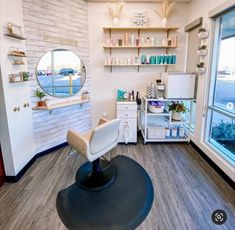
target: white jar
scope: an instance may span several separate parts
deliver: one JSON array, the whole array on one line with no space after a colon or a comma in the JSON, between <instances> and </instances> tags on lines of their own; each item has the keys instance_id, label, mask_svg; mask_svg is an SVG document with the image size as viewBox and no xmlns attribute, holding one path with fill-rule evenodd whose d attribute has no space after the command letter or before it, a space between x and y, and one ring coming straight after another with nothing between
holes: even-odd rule
<instances>
[{"instance_id":1,"label":"white jar","mask_svg":"<svg viewBox=\"0 0 235 230\"><path fill-rule=\"evenodd\" d=\"M185 135L185 131L183 127L179 128L179 135L180 137L184 137Z\"/></svg>"},{"instance_id":2,"label":"white jar","mask_svg":"<svg viewBox=\"0 0 235 230\"><path fill-rule=\"evenodd\" d=\"M166 137L170 137L170 130L171 129L167 128L165 130L165 135Z\"/></svg>"},{"instance_id":3,"label":"white jar","mask_svg":"<svg viewBox=\"0 0 235 230\"><path fill-rule=\"evenodd\" d=\"M177 129L175 128L174 127L171 131L172 137L177 137Z\"/></svg>"}]
</instances>

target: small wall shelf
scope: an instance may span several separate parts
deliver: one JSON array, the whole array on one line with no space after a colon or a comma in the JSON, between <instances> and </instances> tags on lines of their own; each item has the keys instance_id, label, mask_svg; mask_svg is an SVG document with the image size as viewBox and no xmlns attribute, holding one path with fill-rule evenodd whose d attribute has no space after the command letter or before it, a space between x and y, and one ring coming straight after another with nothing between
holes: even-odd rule
<instances>
[{"instance_id":1,"label":"small wall shelf","mask_svg":"<svg viewBox=\"0 0 235 230\"><path fill-rule=\"evenodd\" d=\"M25 55L18 55L9 53L8 56L17 57L28 57Z\"/></svg>"},{"instance_id":2,"label":"small wall shelf","mask_svg":"<svg viewBox=\"0 0 235 230\"><path fill-rule=\"evenodd\" d=\"M176 64L119 64L117 65L103 65L106 67L149 67L164 66L172 66Z\"/></svg>"},{"instance_id":3,"label":"small wall shelf","mask_svg":"<svg viewBox=\"0 0 235 230\"><path fill-rule=\"evenodd\" d=\"M135 49L144 48L142 49L146 49L150 48L149 49L155 48L159 49L157 48L164 48L162 49L167 48L178 48L178 46L110 46L104 45L104 47L103 45L104 49L133 49L131 48Z\"/></svg>"},{"instance_id":4,"label":"small wall shelf","mask_svg":"<svg viewBox=\"0 0 235 230\"><path fill-rule=\"evenodd\" d=\"M7 36L17 39L22 40L26 40L26 38L16 34L13 34L5 33L5 36Z\"/></svg>"},{"instance_id":5,"label":"small wall shelf","mask_svg":"<svg viewBox=\"0 0 235 230\"><path fill-rule=\"evenodd\" d=\"M86 100L78 99L80 100L75 100L66 102L56 103L55 104L44 107L35 107L31 108L34 110L49 111L51 114L52 110L56 109L70 106L74 105L78 105L82 106L85 103L87 103L91 100L87 99L84 99Z\"/></svg>"}]
</instances>

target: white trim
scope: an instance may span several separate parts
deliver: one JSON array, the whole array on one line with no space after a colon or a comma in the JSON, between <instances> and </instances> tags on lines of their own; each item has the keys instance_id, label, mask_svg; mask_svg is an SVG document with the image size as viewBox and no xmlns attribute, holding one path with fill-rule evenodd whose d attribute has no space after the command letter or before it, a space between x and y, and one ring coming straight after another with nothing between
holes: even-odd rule
<instances>
[{"instance_id":1,"label":"white trim","mask_svg":"<svg viewBox=\"0 0 235 230\"><path fill-rule=\"evenodd\" d=\"M187 67L188 57L187 59L188 55L188 47L189 43L188 45L189 41L189 32L187 32L186 35L186 48L185 53L186 53L184 61L184 72L186 72L187 68Z\"/></svg>"},{"instance_id":2,"label":"white trim","mask_svg":"<svg viewBox=\"0 0 235 230\"><path fill-rule=\"evenodd\" d=\"M210 11L209 10L208 17L210 18L214 18L223 13L226 11L230 10L231 8L235 7L235 0L228 0L230 1L225 1L227 2L223 3L217 7Z\"/></svg>"}]
</instances>

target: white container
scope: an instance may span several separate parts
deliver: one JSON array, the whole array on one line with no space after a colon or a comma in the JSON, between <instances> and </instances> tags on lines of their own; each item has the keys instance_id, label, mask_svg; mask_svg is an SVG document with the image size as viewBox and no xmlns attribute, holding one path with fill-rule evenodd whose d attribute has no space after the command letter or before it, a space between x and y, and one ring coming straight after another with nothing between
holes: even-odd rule
<instances>
[{"instance_id":1,"label":"white container","mask_svg":"<svg viewBox=\"0 0 235 230\"><path fill-rule=\"evenodd\" d=\"M177 137L177 129L175 128L174 127L171 131L172 137Z\"/></svg>"},{"instance_id":2,"label":"white container","mask_svg":"<svg viewBox=\"0 0 235 230\"><path fill-rule=\"evenodd\" d=\"M209 32L207 31L203 31L205 32L200 32L199 31L198 36L200 39L204 39L208 38L209 34Z\"/></svg>"},{"instance_id":3,"label":"white container","mask_svg":"<svg viewBox=\"0 0 235 230\"><path fill-rule=\"evenodd\" d=\"M164 111L164 105L162 106L153 106L149 104L148 103L148 108L150 112L155 113L163 113Z\"/></svg>"},{"instance_id":4,"label":"white container","mask_svg":"<svg viewBox=\"0 0 235 230\"><path fill-rule=\"evenodd\" d=\"M185 130L182 126L180 129L179 127L179 137L184 137L185 135Z\"/></svg>"},{"instance_id":5,"label":"white container","mask_svg":"<svg viewBox=\"0 0 235 230\"><path fill-rule=\"evenodd\" d=\"M200 56L206 56L208 51L206 50L208 49L203 49L205 50L198 50L197 52L199 57Z\"/></svg>"},{"instance_id":6,"label":"white container","mask_svg":"<svg viewBox=\"0 0 235 230\"><path fill-rule=\"evenodd\" d=\"M182 114L179 112L172 112L172 120L179 121L183 120L182 119Z\"/></svg>"},{"instance_id":7,"label":"white container","mask_svg":"<svg viewBox=\"0 0 235 230\"><path fill-rule=\"evenodd\" d=\"M164 127L150 126L147 129L147 135L149 139L165 139L165 129Z\"/></svg>"},{"instance_id":8,"label":"white container","mask_svg":"<svg viewBox=\"0 0 235 230\"><path fill-rule=\"evenodd\" d=\"M167 128L165 130L165 137L170 137L170 130L171 129Z\"/></svg>"},{"instance_id":9,"label":"white container","mask_svg":"<svg viewBox=\"0 0 235 230\"><path fill-rule=\"evenodd\" d=\"M187 73L162 73L161 78L162 81L165 85L165 89L164 96L165 98L174 99L181 99L185 98L186 99L190 99L194 98L195 82L195 75Z\"/></svg>"},{"instance_id":10,"label":"white container","mask_svg":"<svg viewBox=\"0 0 235 230\"><path fill-rule=\"evenodd\" d=\"M200 68L196 68L196 72L200 74L204 74L206 72L206 68L204 67L198 67Z\"/></svg>"}]
</instances>

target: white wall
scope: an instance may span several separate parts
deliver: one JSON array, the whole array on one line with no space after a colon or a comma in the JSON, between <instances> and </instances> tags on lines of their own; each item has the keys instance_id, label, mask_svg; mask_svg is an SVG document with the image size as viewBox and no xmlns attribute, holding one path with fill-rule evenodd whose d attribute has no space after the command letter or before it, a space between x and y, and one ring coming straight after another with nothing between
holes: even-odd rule
<instances>
[{"instance_id":1,"label":"white wall","mask_svg":"<svg viewBox=\"0 0 235 230\"><path fill-rule=\"evenodd\" d=\"M82 90L90 90L91 83L90 78L89 48L88 35L88 17L87 2L82 0L74 0L68 1L64 0L58 1L50 1L6 0L0 0L0 58L1 62L0 87L1 92L0 101L0 138L6 175L11 176L17 175L22 168L38 153L65 142L68 128L72 128L85 133L91 126L91 116L90 103L84 104L82 108L78 105L58 109L53 111L51 115L46 111L32 111L32 107L36 105L36 99L34 93L39 86L36 80L35 71L37 63L42 55L48 51L57 48L63 48L68 49L80 56L86 66L87 78L84 88ZM23 27L25 31L26 41L19 40L5 36L2 29L9 21ZM16 66L12 65L12 58L8 54L10 47L22 48L26 51L27 59L24 59L28 65L22 66ZM8 74L28 70L32 76L31 81L14 84L10 84ZM44 41L43 36L45 33L50 36L61 37L65 37L66 39L77 40L78 46L74 47ZM13 108L20 106L20 112L14 112ZM81 92L70 99L80 98ZM56 102L62 102L68 99L56 99ZM24 103L30 103L30 107L23 107ZM47 96L52 102L55 98Z\"/></svg>"},{"instance_id":2,"label":"white wall","mask_svg":"<svg viewBox=\"0 0 235 230\"><path fill-rule=\"evenodd\" d=\"M97 123L99 118L105 111L111 119L116 116L115 104L116 96L116 89L138 90L144 93L147 83L155 81L159 76L160 72L164 71L164 67L142 68L138 74L137 72L137 68L113 68L113 72L111 74L108 68L104 68L104 60L109 57L109 50L105 51L102 46L105 41L105 35L103 31L103 26L112 26L112 20L109 15L106 3L98 2L88 2L89 35L90 43L91 69L92 93L92 122L94 127ZM179 36L179 48L171 51L177 53L177 66L168 68L171 71L183 71L184 67L186 43L186 34L182 31L187 22L188 12L188 4L176 4L175 10L170 18L167 25L171 26L175 25L180 27L179 31L175 33ZM130 26L130 21L132 16L132 12L136 10L146 10L148 13L150 26L160 26L161 21L158 15L153 11L161 6L155 3L126 3L126 4L120 18L119 26ZM137 50L112 50L113 54L120 57L129 57L137 54ZM141 53L151 52L153 54L164 52L156 49L150 51L142 50ZM159 35L156 32L155 35Z\"/></svg>"},{"instance_id":3,"label":"white wall","mask_svg":"<svg viewBox=\"0 0 235 230\"><path fill-rule=\"evenodd\" d=\"M3 30L9 22L15 23L23 27L23 17L21 0L0 0L1 8L0 16L1 14L0 24L2 30L0 35L1 47L1 80L0 78L1 86L1 123L0 134L3 157L6 175L13 176L17 174L27 163L31 159L35 153L34 142L32 131L32 113L31 109L27 107L23 107L23 104L30 102L29 93L29 82L25 82L14 84L10 84L8 74L13 73L18 73L21 71L27 71L27 65L23 66L16 66L12 65L12 58L7 55L11 47L16 47L25 49L25 41L20 40L8 37L3 34L7 32ZM15 112L13 111L14 107L19 107L20 111Z\"/></svg>"},{"instance_id":4,"label":"white wall","mask_svg":"<svg viewBox=\"0 0 235 230\"><path fill-rule=\"evenodd\" d=\"M206 60L207 66L207 74L199 76L198 86L196 116L195 128L195 132L191 140L208 155L227 175L235 181L235 171L232 165L228 163L221 157L211 149L204 143L204 133L203 133L205 125L205 119L206 111L205 104L207 100L207 94L209 85L210 75L210 60L212 53L212 42L213 38L212 29L212 20L208 16L209 11L215 8L226 1L222 0L206 0L206 4L204 0L193 0L189 5L189 13L188 24L199 17L203 17L203 25L207 24L208 28L209 28L210 36L208 40L208 47L210 47L209 53Z\"/></svg>"}]
</instances>

